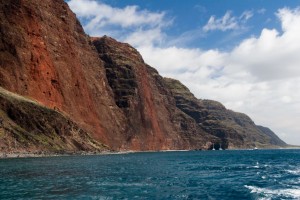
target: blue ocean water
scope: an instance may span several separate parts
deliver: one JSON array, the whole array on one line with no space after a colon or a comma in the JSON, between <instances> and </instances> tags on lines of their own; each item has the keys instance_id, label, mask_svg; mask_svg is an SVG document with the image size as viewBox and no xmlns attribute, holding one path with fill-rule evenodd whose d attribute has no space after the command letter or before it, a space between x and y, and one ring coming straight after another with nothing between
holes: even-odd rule
<instances>
[{"instance_id":1,"label":"blue ocean water","mask_svg":"<svg viewBox=\"0 0 300 200\"><path fill-rule=\"evenodd\" d=\"M300 199L300 150L258 150L248 151L228 150L224 151L201 151L179 152L135 153L111 155L49 157L45 158L26 158L0 159L0 199L103 199L107 200L114 199L218 199L226 200L239 199Z\"/></svg>"}]
</instances>

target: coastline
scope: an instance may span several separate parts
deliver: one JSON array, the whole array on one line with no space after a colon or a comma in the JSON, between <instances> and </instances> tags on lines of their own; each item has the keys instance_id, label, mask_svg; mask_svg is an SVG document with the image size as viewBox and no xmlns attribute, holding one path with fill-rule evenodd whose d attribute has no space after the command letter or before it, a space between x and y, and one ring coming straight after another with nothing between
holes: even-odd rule
<instances>
[{"instance_id":1,"label":"coastline","mask_svg":"<svg viewBox=\"0 0 300 200\"><path fill-rule=\"evenodd\" d=\"M9 152L11 153L5 152L0 152L0 159L19 158L33 158L50 157L54 157L73 156L80 156L99 155L112 155L117 154L115 155L121 154L138 153L157 152L166 152L164 151L135 151L129 150L127 151L102 151L96 152L87 151L71 152L64 152L60 153L50 152ZM189 151L187 150L169 150L172 151Z\"/></svg>"},{"instance_id":2,"label":"coastline","mask_svg":"<svg viewBox=\"0 0 300 200\"><path fill-rule=\"evenodd\" d=\"M21 152L1 153L0 151L0 159L17 158L31 158L50 157L55 157L72 156L76 156L95 155L109 155L120 154L139 153L145 153L164 152L183 151L191 151L189 150L171 150L151 151L134 151L128 150L130 151L111 151L91 152L66 152L62 153L46 152Z\"/></svg>"},{"instance_id":3,"label":"coastline","mask_svg":"<svg viewBox=\"0 0 300 200\"><path fill-rule=\"evenodd\" d=\"M102 152L66 152L62 153L46 152L20 152L4 153L0 153L0 159L17 158L32 158L49 157L56 157L71 156L90 155L103 155L112 154L116 154L119 152L104 151Z\"/></svg>"},{"instance_id":4,"label":"coastline","mask_svg":"<svg viewBox=\"0 0 300 200\"><path fill-rule=\"evenodd\" d=\"M0 159L19 158L31 158L52 157L56 157L71 156L102 155L126 154L135 153L144 153L165 152L171 152L182 151L180 152L189 151L196 151L191 149L189 150L168 150L148 151L134 151L130 150L126 151L106 151L92 152L88 151L70 152L61 152L59 153L51 152L9 152L11 153L5 152L0 152ZM278 149L276 150L285 149L300 149L300 146L287 146L289 147L273 148L260 148L256 150L265 150ZM252 149L226 149L227 151L230 150L254 150ZM211 151L209 150L203 150L206 151Z\"/></svg>"}]
</instances>

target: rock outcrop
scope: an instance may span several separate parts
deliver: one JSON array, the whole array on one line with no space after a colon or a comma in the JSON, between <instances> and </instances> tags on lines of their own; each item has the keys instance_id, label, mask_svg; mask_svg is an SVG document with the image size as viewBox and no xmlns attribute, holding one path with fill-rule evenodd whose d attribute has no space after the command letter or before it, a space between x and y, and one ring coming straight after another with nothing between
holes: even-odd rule
<instances>
[{"instance_id":1,"label":"rock outcrop","mask_svg":"<svg viewBox=\"0 0 300 200\"><path fill-rule=\"evenodd\" d=\"M232 148L247 148L260 147L260 148L276 146L285 146L286 144L281 140L270 130L256 125L247 115L226 109L221 103L211 100L199 100L189 91L190 90L177 80L169 78L165 78L165 83L172 92L176 102L177 107L185 113L193 118L201 128L203 128L206 132L219 138L222 140L222 148Z\"/></svg>"},{"instance_id":2,"label":"rock outcrop","mask_svg":"<svg viewBox=\"0 0 300 200\"><path fill-rule=\"evenodd\" d=\"M12 148L20 150L77 151L81 150L96 151L103 149L122 150L159 150L182 149L210 149L214 143L217 148L243 148L253 146L283 145L282 141L274 136L268 131L258 127L245 115L236 113L228 110L218 102L205 100L198 100L191 94L187 88L177 81L161 77L156 70L145 63L137 50L127 44L118 42L110 37L91 38L85 34L82 27L66 3L62 0L0 0L0 123L1 127L0 138L0 151L5 151Z\"/></svg>"}]
</instances>

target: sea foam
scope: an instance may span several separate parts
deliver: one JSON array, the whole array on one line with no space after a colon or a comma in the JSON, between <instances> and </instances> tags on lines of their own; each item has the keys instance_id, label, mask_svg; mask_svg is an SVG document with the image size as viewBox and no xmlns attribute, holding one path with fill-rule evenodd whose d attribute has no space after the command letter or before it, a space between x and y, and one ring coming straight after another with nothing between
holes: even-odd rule
<instances>
[{"instance_id":1,"label":"sea foam","mask_svg":"<svg viewBox=\"0 0 300 200\"><path fill-rule=\"evenodd\" d=\"M274 189L262 188L254 186L251 186L245 185L246 188L250 190L250 193L255 193L261 195L262 195L261 199L271 199L280 197L285 198L299 199L300 197L300 187L289 189Z\"/></svg>"},{"instance_id":2,"label":"sea foam","mask_svg":"<svg viewBox=\"0 0 300 200\"><path fill-rule=\"evenodd\" d=\"M287 172L291 174L298 175L300 175L300 168L296 169L290 170L284 170Z\"/></svg>"}]
</instances>

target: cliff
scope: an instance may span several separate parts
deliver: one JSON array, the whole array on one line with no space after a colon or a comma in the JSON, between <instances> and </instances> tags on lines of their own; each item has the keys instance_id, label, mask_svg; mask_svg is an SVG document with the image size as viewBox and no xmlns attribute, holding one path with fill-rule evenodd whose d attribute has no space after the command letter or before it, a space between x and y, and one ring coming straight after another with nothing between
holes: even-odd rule
<instances>
[{"instance_id":1,"label":"cliff","mask_svg":"<svg viewBox=\"0 0 300 200\"><path fill-rule=\"evenodd\" d=\"M106 79L102 61L98 57L96 51L90 43L90 39L84 32L74 13L69 8L67 4L61 0L56 1L50 0L6 0L0 2L0 17L1 21L0 28L0 65L0 86L12 92L34 99L49 108L58 110L67 114L71 119L93 135L94 138L107 144L113 148L118 148L118 146L124 139L122 136L122 128L119 121L121 119L117 107L113 101L112 94Z\"/></svg>"},{"instance_id":2,"label":"cliff","mask_svg":"<svg viewBox=\"0 0 300 200\"><path fill-rule=\"evenodd\" d=\"M265 134L267 135L271 138L270 140L270 144L281 146L287 146L287 144L278 137L273 131L268 128L263 126L257 125L257 128L261 129L259 130L261 131Z\"/></svg>"},{"instance_id":3,"label":"cliff","mask_svg":"<svg viewBox=\"0 0 300 200\"><path fill-rule=\"evenodd\" d=\"M214 141L218 142L218 139L207 134L202 128L197 126L194 120L176 107L176 103L170 91L166 86L163 79L154 68L150 67L143 61L142 57L136 49L125 43L118 42L112 38L105 36L101 38L92 38L92 41L96 48L100 58L104 61L104 65L108 82L113 91L115 103L122 111L126 120L127 148L134 149L192 149L207 148Z\"/></svg>"},{"instance_id":4,"label":"cliff","mask_svg":"<svg viewBox=\"0 0 300 200\"><path fill-rule=\"evenodd\" d=\"M0 2L0 105L1 139L0 143L1 151L18 150L80 151L97 151L102 149L123 150L159 150L182 149L209 149L214 144L223 148L241 148L259 146L282 145L279 138L275 139L269 132L257 127L249 117L228 110L218 102L206 100L198 100L191 94L187 88L177 81L161 77L155 69L147 65L138 51L128 44L121 43L109 37L91 38L85 34L75 15L63 0L7 0Z\"/></svg>"},{"instance_id":5,"label":"cliff","mask_svg":"<svg viewBox=\"0 0 300 200\"><path fill-rule=\"evenodd\" d=\"M194 119L197 123L197 125L204 129L208 133L221 139L226 148L247 148L260 147L260 148L276 146L285 146L286 144L281 140L270 130L256 125L247 115L226 109L221 103L211 100L199 100L189 91L190 90L177 80L169 78L165 78L164 80L166 84L171 91L176 101L176 106L185 113Z\"/></svg>"}]
</instances>

